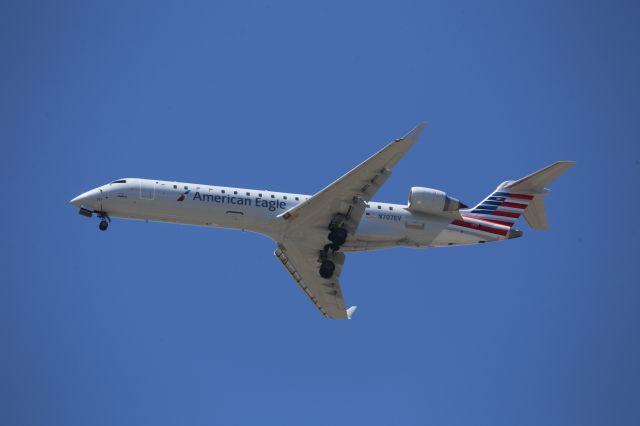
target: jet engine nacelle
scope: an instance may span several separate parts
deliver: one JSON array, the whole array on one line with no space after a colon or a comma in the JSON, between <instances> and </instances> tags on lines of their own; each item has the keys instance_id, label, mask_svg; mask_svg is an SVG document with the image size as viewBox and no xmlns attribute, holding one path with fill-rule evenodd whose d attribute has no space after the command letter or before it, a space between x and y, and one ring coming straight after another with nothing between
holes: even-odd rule
<instances>
[{"instance_id":1,"label":"jet engine nacelle","mask_svg":"<svg viewBox=\"0 0 640 426\"><path fill-rule=\"evenodd\" d=\"M449 196L444 192L436 189L419 187L412 187L409 196L409 210L421 213L436 214L458 210L468 206L465 205L455 198Z\"/></svg>"}]
</instances>

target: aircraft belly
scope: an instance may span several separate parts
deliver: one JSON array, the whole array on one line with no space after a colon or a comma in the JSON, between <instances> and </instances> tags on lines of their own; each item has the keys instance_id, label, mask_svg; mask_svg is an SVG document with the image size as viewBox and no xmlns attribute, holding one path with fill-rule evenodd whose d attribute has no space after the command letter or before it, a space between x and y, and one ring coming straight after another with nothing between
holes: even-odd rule
<instances>
[{"instance_id":1,"label":"aircraft belly","mask_svg":"<svg viewBox=\"0 0 640 426\"><path fill-rule=\"evenodd\" d=\"M365 216L360 223L354 236L348 239L346 244L342 247L344 251L367 251L393 247L406 246L416 246L408 238L404 231L403 222L400 215L389 216L389 219L382 219L375 217Z\"/></svg>"},{"instance_id":2,"label":"aircraft belly","mask_svg":"<svg viewBox=\"0 0 640 426\"><path fill-rule=\"evenodd\" d=\"M356 231L356 239L366 241L389 241L402 239L404 236L402 231L401 222L388 223L379 221L375 219L370 219L368 220L363 218Z\"/></svg>"},{"instance_id":3,"label":"aircraft belly","mask_svg":"<svg viewBox=\"0 0 640 426\"><path fill-rule=\"evenodd\" d=\"M393 247L432 247L450 223L450 219L445 217L418 215L404 212L399 214L372 214L365 217L358 228L355 237L344 246L344 251L365 251Z\"/></svg>"},{"instance_id":4,"label":"aircraft belly","mask_svg":"<svg viewBox=\"0 0 640 426\"><path fill-rule=\"evenodd\" d=\"M140 220L172 223L245 230L262 234L275 239L280 231L277 225L280 221L276 220L275 213L264 214L261 210L245 206L233 206L204 203L187 203L176 201L175 197L165 198L158 195L154 200L148 200L131 197L127 199L110 200L104 206L104 211L111 216Z\"/></svg>"},{"instance_id":5,"label":"aircraft belly","mask_svg":"<svg viewBox=\"0 0 640 426\"><path fill-rule=\"evenodd\" d=\"M447 228L442 231L434 240L432 244L434 246L442 246L465 245L496 241L501 239L485 232L473 230L469 231Z\"/></svg>"}]
</instances>

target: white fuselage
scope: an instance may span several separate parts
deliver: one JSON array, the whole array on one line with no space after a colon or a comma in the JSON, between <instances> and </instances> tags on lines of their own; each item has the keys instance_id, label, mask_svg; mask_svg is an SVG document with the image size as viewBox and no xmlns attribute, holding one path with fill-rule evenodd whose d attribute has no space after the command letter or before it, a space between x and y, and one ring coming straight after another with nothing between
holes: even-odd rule
<instances>
[{"instance_id":1,"label":"white fuselage","mask_svg":"<svg viewBox=\"0 0 640 426\"><path fill-rule=\"evenodd\" d=\"M309 195L188 183L132 178L126 178L98 187L79 196L71 201L73 205L114 217L152 221L247 230L265 235L276 241L281 241L286 237L287 223L278 216L309 198ZM454 217L450 215L432 215L413 212L404 205L375 202L371 201L368 205L355 234L349 237L343 247L342 251L364 251L398 246L415 247L446 246L503 240L509 237L489 233L476 229L462 229L450 225Z\"/></svg>"}]
</instances>

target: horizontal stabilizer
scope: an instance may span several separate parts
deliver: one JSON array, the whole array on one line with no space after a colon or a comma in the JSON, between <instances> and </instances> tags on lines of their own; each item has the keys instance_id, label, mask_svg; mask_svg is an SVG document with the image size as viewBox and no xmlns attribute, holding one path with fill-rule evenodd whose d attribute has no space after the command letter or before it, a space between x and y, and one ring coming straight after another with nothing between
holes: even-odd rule
<instances>
[{"instance_id":1,"label":"horizontal stabilizer","mask_svg":"<svg viewBox=\"0 0 640 426\"><path fill-rule=\"evenodd\" d=\"M575 161L559 161L518 180L507 185L506 188L513 189L517 189L522 191L543 192L546 186L554 180L561 174L574 165Z\"/></svg>"},{"instance_id":2,"label":"horizontal stabilizer","mask_svg":"<svg viewBox=\"0 0 640 426\"><path fill-rule=\"evenodd\" d=\"M510 190L516 190L534 195L530 202L529 200L528 206L524 212L524 217L530 227L536 230L545 230L548 228L547 217L544 202L544 195L549 191L545 188L549 184L569 168L576 163L573 161L559 161L516 181L508 184L504 187Z\"/></svg>"}]
</instances>

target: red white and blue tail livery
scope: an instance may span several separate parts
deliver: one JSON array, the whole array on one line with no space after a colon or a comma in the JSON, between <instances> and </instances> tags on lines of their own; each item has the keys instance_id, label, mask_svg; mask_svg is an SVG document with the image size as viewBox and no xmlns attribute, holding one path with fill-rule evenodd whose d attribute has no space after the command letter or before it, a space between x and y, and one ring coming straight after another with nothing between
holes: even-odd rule
<instances>
[{"instance_id":1,"label":"red white and blue tail livery","mask_svg":"<svg viewBox=\"0 0 640 426\"><path fill-rule=\"evenodd\" d=\"M517 181L506 181L501 184L488 196L472 209L460 209L461 217L453 220L450 225L449 229L471 231L477 235L488 237L483 242L504 238L513 238L521 236L523 232L512 228L522 215L532 228L541 230L548 229L543 197L550 191L545 186L574 164L572 161L560 161L527 176Z\"/></svg>"},{"instance_id":2,"label":"red white and blue tail livery","mask_svg":"<svg viewBox=\"0 0 640 426\"><path fill-rule=\"evenodd\" d=\"M106 230L112 217L171 223L240 229L262 234L272 239L276 245L274 254L287 273L325 317L335 319L350 319L356 307L346 308L339 278L348 253L396 247L432 247L474 244L511 239L523 234L513 226L522 215L532 229L547 229L544 197L549 192L546 186L575 163L568 161L558 162L518 180L505 182L472 209L440 190L421 187L411 187L408 203L398 204L373 201L373 197L391 175L395 166L418 140L425 125L419 125L404 137L392 142L331 184L312 195L214 185L136 178L119 179L81 194L70 201L85 216L99 216L101 230Z\"/></svg>"},{"instance_id":3,"label":"red white and blue tail livery","mask_svg":"<svg viewBox=\"0 0 640 426\"><path fill-rule=\"evenodd\" d=\"M534 197L533 195L510 192L504 187L506 185L501 185L497 190L484 200L467 214L468 218L478 218L493 223L509 227L513 225L526 209L529 203Z\"/></svg>"}]
</instances>

